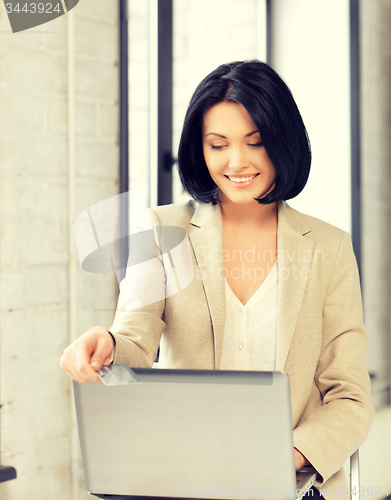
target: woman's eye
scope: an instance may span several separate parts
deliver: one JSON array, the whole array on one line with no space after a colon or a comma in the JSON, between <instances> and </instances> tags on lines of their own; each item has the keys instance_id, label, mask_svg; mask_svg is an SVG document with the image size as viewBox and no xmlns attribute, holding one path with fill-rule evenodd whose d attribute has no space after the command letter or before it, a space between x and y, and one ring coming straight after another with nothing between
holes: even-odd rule
<instances>
[{"instance_id":1,"label":"woman's eye","mask_svg":"<svg viewBox=\"0 0 391 500\"><path fill-rule=\"evenodd\" d=\"M224 145L211 145L211 149L218 150L219 150L223 149Z\"/></svg>"},{"instance_id":2,"label":"woman's eye","mask_svg":"<svg viewBox=\"0 0 391 500\"><path fill-rule=\"evenodd\" d=\"M260 143L250 144L250 146L258 148L263 146L263 142L258 142Z\"/></svg>"}]
</instances>

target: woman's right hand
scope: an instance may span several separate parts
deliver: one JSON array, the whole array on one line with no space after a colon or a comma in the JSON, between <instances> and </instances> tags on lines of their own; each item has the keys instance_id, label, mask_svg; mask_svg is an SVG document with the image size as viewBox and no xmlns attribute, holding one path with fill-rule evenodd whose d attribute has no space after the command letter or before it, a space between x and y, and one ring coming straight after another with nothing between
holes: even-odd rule
<instances>
[{"instance_id":1,"label":"woman's right hand","mask_svg":"<svg viewBox=\"0 0 391 500\"><path fill-rule=\"evenodd\" d=\"M65 349L60 361L60 366L71 378L80 383L91 381L101 382L96 373L103 365L109 365L114 345L112 337L106 328L99 326L95 326L87 331Z\"/></svg>"}]
</instances>

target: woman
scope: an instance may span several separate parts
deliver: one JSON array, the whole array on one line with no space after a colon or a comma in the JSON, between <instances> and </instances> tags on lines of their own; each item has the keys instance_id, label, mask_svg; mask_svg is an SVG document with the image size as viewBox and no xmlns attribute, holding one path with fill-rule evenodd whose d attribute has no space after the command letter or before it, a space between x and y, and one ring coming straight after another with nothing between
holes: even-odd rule
<instances>
[{"instance_id":1,"label":"woman","mask_svg":"<svg viewBox=\"0 0 391 500\"><path fill-rule=\"evenodd\" d=\"M367 370L367 336L363 325L358 273L349 235L341 230L290 208L285 201L300 193L308 180L311 158L309 142L302 119L288 87L270 67L258 61L223 64L206 77L195 90L186 115L178 155L179 171L183 185L194 200L184 205L159 207L150 211L151 222L157 232L167 226L182 228L188 234L193 266L189 265L184 247L174 274L165 256L150 259L141 273L131 266L123 283L115 320L111 328L93 327L67 348L61 360L61 367L76 381L98 380L95 371L112 361L133 366L151 366L160 344L159 366L174 368L283 370L290 376L296 470L309 463L320 473L316 486L330 498L341 497L346 486L342 465L366 438L374 413ZM194 278L181 287L181 272L194 268ZM133 296L145 302L130 305ZM177 282L176 293L166 291Z\"/></svg>"}]
</instances>

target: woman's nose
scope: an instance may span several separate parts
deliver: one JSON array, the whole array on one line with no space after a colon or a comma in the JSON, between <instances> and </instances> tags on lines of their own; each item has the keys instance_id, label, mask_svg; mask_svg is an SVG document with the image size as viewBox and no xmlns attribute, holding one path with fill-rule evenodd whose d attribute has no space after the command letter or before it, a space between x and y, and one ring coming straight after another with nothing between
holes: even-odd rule
<instances>
[{"instance_id":1,"label":"woman's nose","mask_svg":"<svg viewBox=\"0 0 391 500\"><path fill-rule=\"evenodd\" d=\"M237 148L232 147L230 151L230 154L228 167L234 169L241 169L247 166L247 160L243 151L242 148L236 147Z\"/></svg>"}]
</instances>

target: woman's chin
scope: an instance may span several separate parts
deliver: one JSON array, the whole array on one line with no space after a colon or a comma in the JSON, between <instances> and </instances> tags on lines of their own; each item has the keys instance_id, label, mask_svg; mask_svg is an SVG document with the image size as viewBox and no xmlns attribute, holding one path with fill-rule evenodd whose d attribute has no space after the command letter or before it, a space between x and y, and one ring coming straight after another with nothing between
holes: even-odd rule
<instances>
[{"instance_id":1,"label":"woman's chin","mask_svg":"<svg viewBox=\"0 0 391 500\"><path fill-rule=\"evenodd\" d=\"M253 195L249 193L235 193L227 195L228 194L222 193L220 190L220 200L223 204L224 203L243 205L249 205L249 207L258 205L258 203L255 198L257 195L255 194Z\"/></svg>"}]
</instances>

